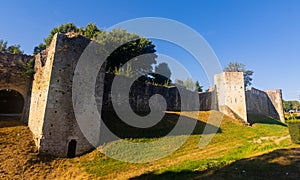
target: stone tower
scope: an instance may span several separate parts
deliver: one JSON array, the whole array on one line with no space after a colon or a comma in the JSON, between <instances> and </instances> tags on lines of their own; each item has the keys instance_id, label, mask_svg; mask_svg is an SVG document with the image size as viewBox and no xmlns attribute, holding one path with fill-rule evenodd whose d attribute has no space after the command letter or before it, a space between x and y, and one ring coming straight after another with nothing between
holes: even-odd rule
<instances>
[{"instance_id":1,"label":"stone tower","mask_svg":"<svg viewBox=\"0 0 300 180\"><path fill-rule=\"evenodd\" d=\"M218 105L219 111L223 113L232 117L236 117L236 116L246 122L247 122L247 113L246 104L245 93L244 82L243 73L241 72L223 72L223 73L215 75L214 80L215 81L218 100Z\"/></svg>"},{"instance_id":2,"label":"stone tower","mask_svg":"<svg viewBox=\"0 0 300 180\"><path fill-rule=\"evenodd\" d=\"M28 124L34 136L36 144L40 152L48 153L60 157L71 157L82 154L92 149L92 147L88 142L80 130L76 121L72 104L72 82L75 68L79 58L85 48L91 41L82 36L70 37L64 34L56 34L53 38L52 42L45 52L37 55L35 61L35 72L32 88L30 111Z\"/></svg>"}]
</instances>

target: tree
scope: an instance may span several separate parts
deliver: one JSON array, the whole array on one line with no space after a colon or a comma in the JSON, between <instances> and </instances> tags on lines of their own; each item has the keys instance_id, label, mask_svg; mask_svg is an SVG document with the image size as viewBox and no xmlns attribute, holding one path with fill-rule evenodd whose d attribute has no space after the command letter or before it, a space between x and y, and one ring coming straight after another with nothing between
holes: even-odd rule
<instances>
[{"instance_id":1,"label":"tree","mask_svg":"<svg viewBox=\"0 0 300 180\"><path fill-rule=\"evenodd\" d=\"M22 54L25 52L19 48L22 46L18 45L11 45L13 46L9 46L7 49L7 53L8 52L15 54Z\"/></svg>"},{"instance_id":2,"label":"tree","mask_svg":"<svg viewBox=\"0 0 300 180\"><path fill-rule=\"evenodd\" d=\"M50 35L46 38L44 40L46 46L49 46L53 38L53 37L56 33L60 33L75 32L75 33L80 31L81 30L77 27L76 27L74 23L68 23L64 24L54 28L50 31Z\"/></svg>"},{"instance_id":3,"label":"tree","mask_svg":"<svg viewBox=\"0 0 300 180\"><path fill-rule=\"evenodd\" d=\"M236 62L231 62L224 68L224 72L243 72L244 78L244 83L245 89L249 86L251 86L252 77L250 76L252 76L254 72L252 70L248 70L246 69L244 64Z\"/></svg>"},{"instance_id":4,"label":"tree","mask_svg":"<svg viewBox=\"0 0 300 180\"><path fill-rule=\"evenodd\" d=\"M167 63L161 63L156 66L155 67L155 72L153 73L148 74L151 75L153 78L153 82L160 85L165 85L165 84L169 85L171 82L170 78L171 76L171 69L170 71L169 67Z\"/></svg>"},{"instance_id":5,"label":"tree","mask_svg":"<svg viewBox=\"0 0 300 180\"><path fill-rule=\"evenodd\" d=\"M136 34L129 33L124 30L119 29L115 29L110 32L103 31L99 32L99 33L96 39L97 42L107 49L114 49L107 59L106 66L106 71L110 73L114 73L116 71L122 71L128 68L125 66L130 66L132 71L132 75L137 76L147 74L153 70L152 65L156 63L155 57L157 57L155 48L155 46L151 41ZM145 55L147 56L140 56Z\"/></svg>"},{"instance_id":6,"label":"tree","mask_svg":"<svg viewBox=\"0 0 300 180\"><path fill-rule=\"evenodd\" d=\"M288 112L290 110L299 110L300 108L300 102L298 101L283 101L283 107L285 112Z\"/></svg>"},{"instance_id":7,"label":"tree","mask_svg":"<svg viewBox=\"0 0 300 180\"><path fill-rule=\"evenodd\" d=\"M195 87L195 82L192 80L194 79L188 78L184 81L184 85L188 90L193 91L194 91Z\"/></svg>"},{"instance_id":8,"label":"tree","mask_svg":"<svg viewBox=\"0 0 300 180\"><path fill-rule=\"evenodd\" d=\"M195 86L195 91L198 92L203 92L203 88L202 90L203 86L202 85L201 87L198 81L196 81Z\"/></svg>"},{"instance_id":9,"label":"tree","mask_svg":"<svg viewBox=\"0 0 300 180\"><path fill-rule=\"evenodd\" d=\"M183 81L179 79L175 79L175 85L183 87L184 86L184 82Z\"/></svg>"},{"instance_id":10,"label":"tree","mask_svg":"<svg viewBox=\"0 0 300 180\"><path fill-rule=\"evenodd\" d=\"M24 54L24 52L25 51L21 50L21 46L19 45L12 45L7 47L7 41L1 40L0 41L0 52L7 52L15 54Z\"/></svg>"},{"instance_id":11,"label":"tree","mask_svg":"<svg viewBox=\"0 0 300 180\"><path fill-rule=\"evenodd\" d=\"M90 39L94 39L100 31L98 27L95 24L91 23L88 24L84 27L79 28L73 23L67 23L65 24L59 25L59 26L52 29L48 37L44 39L44 43L39 44L38 46L34 47L34 54L40 53L42 50L46 49L47 46L49 46L52 40L54 35L57 33L66 33L71 32L79 34L85 36Z\"/></svg>"},{"instance_id":12,"label":"tree","mask_svg":"<svg viewBox=\"0 0 300 180\"><path fill-rule=\"evenodd\" d=\"M93 23L89 23L85 28L81 28L82 34L90 39L94 39L98 34L100 31L98 27L94 24Z\"/></svg>"},{"instance_id":13,"label":"tree","mask_svg":"<svg viewBox=\"0 0 300 180\"><path fill-rule=\"evenodd\" d=\"M156 66L155 67L155 73L163 75L167 78L170 79L171 75L171 71L168 65L169 64L162 62L164 63L161 63Z\"/></svg>"},{"instance_id":14,"label":"tree","mask_svg":"<svg viewBox=\"0 0 300 180\"><path fill-rule=\"evenodd\" d=\"M38 54L39 53L45 49L46 49L46 45L42 43L39 44L39 45L34 48L34 50L33 54Z\"/></svg>"},{"instance_id":15,"label":"tree","mask_svg":"<svg viewBox=\"0 0 300 180\"><path fill-rule=\"evenodd\" d=\"M7 48L7 41L1 40L0 41L0 52L5 52Z\"/></svg>"},{"instance_id":16,"label":"tree","mask_svg":"<svg viewBox=\"0 0 300 180\"><path fill-rule=\"evenodd\" d=\"M19 64L22 70L22 74L27 77L29 78L33 76L35 72L34 67L34 58L31 59L27 62L21 61L20 59Z\"/></svg>"},{"instance_id":17,"label":"tree","mask_svg":"<svg viewBox=\"0 0 300 180\"><path fill-rule=\"evenodd\" d=\"M284 101L283 99L283 107L285 112L287 112L292 109L292 105L290 101Z\"/></svg>"},{"instance_id":18,"label":"tree","mask_svg":"<svg viewBox=\"0 0 300 180\"><path fill-rule=\"evenodd\" d=\"M291 101L293 111L294 110L299 110L300 109L300 105L299 101Z\"/></svg>"},{"instance_id":19,"label":"tree","mask_svg":"<svg viewBox=\"0 0 300 180\"><path fill-rule=\"evenodd\" d=\"M36 54L39 53L45 49L49 46L52 40L54 35L57 33L66 33L70 32L79 33L81 32L81 29L77 27L76 27L74 23L65 23L67 24L60 25L57 27L53 28L50 32L49 36L48 37L44 39L44 43L40 43L38 46L34 47L34 53L32 54Z\"/></svg>"},{"instance_id":20,"label":"tree","mask_svg":"<svg viewBox=\"0 0 300 180\"><path fill-rule=\"evenodd\" d=\"M108 32L101 30L94 24L90 23L85 27L78 28L72 23L67 23L54 28L50 31L50 35L44 39L44 43L40 44L34 48L34 55L40 52L50 45L53 37L56 33L63 33L72 32L83 35L91 39L96 41L105 48L103 50L108 50L112 49L114 50L107 59L106 67L106 71L112 73L125 74L129 76L143 75L153 71L152 65L156 63L155 46L151 41L136 34L126 32L126 30L115 29L110 32ZM146 55L141 57L140 55ZM129 60L133 60L129 62Z\"/></svg>"}]
</instances>

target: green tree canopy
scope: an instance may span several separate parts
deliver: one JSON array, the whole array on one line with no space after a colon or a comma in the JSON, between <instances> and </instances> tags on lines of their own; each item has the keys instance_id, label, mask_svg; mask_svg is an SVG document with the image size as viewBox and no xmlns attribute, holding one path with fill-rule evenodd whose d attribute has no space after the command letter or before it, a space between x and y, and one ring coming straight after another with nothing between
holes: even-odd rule
<instances>
[{"instance_id":1,"label":"green tree canopy","mask_svg":"<svg viewBox=\"0 0 300 180\"><path fill-rule=\"evenodd\" d=\"M7 52L15 54L24 54L24 52L25 51L21 50L21 46L19 45L12 45L7 47L7 41L1 40L0 41L0 52Z\"/></svg>"},{"instance_id":2,"label":"green tree canopy","mask_svg":"<svg viewBox=\"0 0 300 180\"><path fill-rule=\"evenodd\" d=\"M65 33L72 32L77 33L81 35L83 35L91 39L95 38L100 31L98 27L95 24L91 23L87 24L87 26L79 28L73 23L69 23L71 22L64 24L63 24L56 27L51 30L49 35L48 37L44 39L44 43L39 44L38 46L34 47L34 54L36 54L40 52L45 49L46 49L47 46L49 46L52 40L54 35L57 33Z\"/></svg>"},{"instance_id":3,"label":"green tree canopy","mask_svg":"<svg viewBox=\"0 0 300 180\"><path fill-rule=\"evenodd\" d=\"M0 52L3 52L7 50L7 41L1 40L0 41Z\"/></svg>"},{"instance_id":4,"label":"green tree canopy","mask_svg":"<svg viewBox=\"0 0 300 180\"><path fill-rule=\"evenodd\" d=\"M183 88L184 84L183 80L177 79L175 79L175 85L180 86L182 86Z\"/></svg>"},{"instance_id":5,"label":"green tree canopy","mask_svg":"<svg viewBox=\"0 0 300 180\"><path fill-rule=\"evenodd\" d=\"M203 92L203 86L200 85L198 81L196 81L195 86L195 91L198 92Z\"/></svg>"},{"instance_id":6,"label":"green tree canopy","mask_svg":"<svg viewBox=\"0 0 300 180\"><path fill-rule=\"evenodd\" d=\"M187 78L183 83L186 88L187 89L191 91L194 91L195 87L195 81L194 83L193 79L189 78Z\"/></svg>"},{"instance_id":7,"label":"green tree canopy","mask_svg":"<svg viewBox=\"0 0 300 180\"><path fill-rule=\"evenodd\" d=\"M46 49L46 45L44 43L40 43L38 46L34 47L34 51L33 54L37 54L41 52L42 50Z\"/></svg>"},{"instance_id":8,"label":"green tree canopy","mask_svg":"<svg viewBox=\"0 0 300 180\"><path fill-rule=\"evenodd\" d=\"M127 30L115 29L110 32L105 31L98 28L95 24L91 23L87 24L87 26L79 28L73 23L67 23L54 28L50 31L50 35L44 39L44 43L40 44L34 48L34 55L40 52L50 45L53 37L56 33L62 33L73 32L87 37L91 39L96 41L103 46L106 50L110 49L114 49L107 59L106 67L106 71L112 73L124 74L128 76L141 75L147 74L148 72L152 72L153 68L152 65L156 63L155 45L149 40L136 34L125 32ZM133 60L129 62L129 60Z\"/></svg>"},{"instance_id":9,"label":"green tree canopy","mask_svg":"<svg viewBox=\"0 0 300 180\"><path fill-rule=\"evenodd\" d=\"M148 74L153 77L152 82L156 84L163 85L169 85L171 82L170 78L171 76L171 71L167 63L161 63L156 66L155 67L155 72L153 73Z\"/></svg>"},{"instance_id":10,"label":"green tree canopy","mask_svg":"<svg viewBox=\"0 0 300 180\"><path fill-rule=\"evenodd\" d=\"M97 38L96 37L100 31L100 30L95 24L91 23L90 23L88 24L87 25L87 26L83 28L81 28L81 31L83 35L91 39Z\"/></svg>"},{"instance_id":11,"label":"green tree canopy","mask_svg":"<svg viewBox=\"0 0 300 180\"><path fill-rule=\"evenodd\" d=\"M251 70L246 69L244 64L236 62L231 62L224 68L224 72L243 72L244 78L244 85L246 89L249 86L251 86L252 77L250 76L252 76L254 72Z\"/></svg>"},{"instance_id":12,"label":"green tree canopy","mask_svg":"<svg viewBox=\"0 0 300 180\"><path fill-rule=\"evenodd\" d=\"M293 101L283 101L284 110L287 112L290 110L300 110L300 102L295 100Z\"/></svg>"},{"instance_id":13,"label":"green tree canopy","mask_svg":"<svg viewBox=\"0 0 300 180\"><path fill-rule=\"evenodd\" d=\"M119 29L115 29L110 32L100 31L97 36L96 41L103 46L108 49L114 49L107 59L106 70L108 72L113 73L116 71L128 69L126 66L130 66L132 75L142 75L147 74L153 70L152 65L156 63L155 57L157 57L155 48L155 46L151 41L136 34L129 33L124 30ZM146 56L140 56L144 54ZM124 44L120 46L120 44Z\"/></svg>"},{"instance_id":14,"label":"green tree canopy","mask_svg":"<svg viewBox=\"0 0 300 180\"><path fill-rule=\"evenodd\" d=\"M13 46L9 46L7 49L8 52L15 54L24 54L24 51L19 48L22 46L18 45L11 45Z\"/></svg>"},{"instance_id":15,"label":"green tree canopy","mask_svg":"<svg viewBox=\"0 0 300 180\"><path fill-rule=\"evenodd\" d=\"M56 33L60 33L75 32L79 33L80 31L80 29L76 27L74 23L67 23L65 24L64 24L54 28L50 31L50 35L46 38L44 40L46 46L49 46L53 38L53 37Z\"/></svg>"},{"instance_id":16,"label":"green tree canopy","mask_svg":"<svg viewBox=\"0 0 300 180\"><path fill-rule=\"evenodd\" d=\"M170 79L171 75L171 71L167 63L163 62L164 63L161 63L156 66L155 67L155 73L163 75L167 78Z\"/></svg>"}]
</instances>

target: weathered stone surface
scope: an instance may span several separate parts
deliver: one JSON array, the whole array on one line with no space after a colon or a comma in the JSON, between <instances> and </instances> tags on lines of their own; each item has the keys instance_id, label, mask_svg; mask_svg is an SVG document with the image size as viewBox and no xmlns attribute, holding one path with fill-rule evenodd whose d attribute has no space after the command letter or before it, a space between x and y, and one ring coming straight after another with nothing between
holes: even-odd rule
<instances>
[{"instance_id":1,"label":"weathered stone surface","mask_svg":"<svg viewBox=\"0 0 300 180\"><path fill-rule=\"evenodd\" d=\"M187 111L204 110L208 110L212 109L212 96L213 92L198 93L187 90L182 88L180 90L176 87L152 86L139 81L135 81L132 85L130 89L129 96L129 100L130 104L128 104L128 100L121 95L127 90L123 87L132 80L128 77L122 76L118 76L123 84L118 85L118 93L113 95L117 97L117 104L113 107L111 99L112 98L111 89L112 83L114 79L115 75L111 74L105 74L104 92L102 104L102 111L110 111L114 108L121 108L124 106L131 106L132 110L136 112L150 112L149 104L149 100L153 95L158 94L164 97L167 104L167 110L172 111ZM159 102L153 102L158 105L159 105Z\"/></svg>"},{"instance_id":2,"label":"weathered stone surface","mask_svg":"<svg viewBox=\"0 0 300 180\"><path fill-rule=\"evenodd\" d=\"M19 62L22 61L26 63L31 59L34 57L26 55L19 54L15 54L0 52L0 90L9 89L14 90L18 92L23 96L24 100L24 109L22 117L22 121L27 124L28 118L28 112L30 101L30 94L31 78L27 77L22 74L23 70L20 66Z\"/></svg>"},{"instance_id":3,"label":"weathered stone surface","mask_svg":"<svg viewBox=\"0 0 300 180\"><path fill-rule=\"evenodd\" d=\"M72 101L72 92L73 80L75 68L82 53L91 41L82 36L70 36L62 34L55 35L51 44L47 49L35 57L35 73L31 88L31 80L25 77L20 76L20 70L17 64L20 59L26 62L33 57L27 56L15 55L4 53L0 53L0 89L10 89L15 90L21 93L27 103L24 109L24 117L26 117L26 112L30 112L28 125L33 133L39 151L61 157L67 157L71 145L74 149L74 155L79 155L85 153L93 148L83 135L75 118ZM154 86L137 81L135 81L130 88L129 95L129 99L122 95L127 90L123 87L133 80L123 76L118 76L121 80L117 87L116 93L112 94L111 89L115 76L111 74L105 74L103 67L96 78L95 91L95 97L97 104L99 110L105 113L113 111L117 108L130 107L135 113L144 115L150 112L149 101L153 95L159 94L164 98L166 105L166 110L175 111L218 110L234 118L240 118L247 123L247 113L262 114L273 117L277 119L284 120L281 90L275 90L261 91L253 88L248 91L244 90L243 73L230 73L228 72L215 75L215 86L208 92L198 93L189 91L185 89L173 87L169 88L160 86ZM159 97L152 98L157 107L163 107L163 103L159 103ZM112 98L116 99L117 104L112 105Z\"/></svg>"},{"instance_id":4,"label":"weathered stone surface","mask_svg":"<svg viewBox=\"0 0 300 180\"><path fill-rule=\"evenodd\" d=\"M82 36L70 38L62 34L57 34L54 37L50 46L47 50L46 60L37 55L35 65L36 72L33 83L32 92L32 97L29 121L29 126L34 135L36 143L41 152L63 157L67 156L69 141L74 140L77 142L75 155L80 155L92 148L81 132L76 121L72 104L72 83L74 71L78 60L83 51L90 41Z\"/></svg>"},{"instance_id":5,"label":"weathered stone surface","mask_svg":"<svg viewBox=\"0 0 300 180\"><path fill-rule=\"evenodd\" d=\"M285 122L283 107L282 100L282 94L281 90L269 90L263 91L253 88L249 89L251 90L246 91L247 112L253 114L260 114L272 117L280 120L283 122Z\"/></svg>"},{"instance_id":6,"label":"weathered stone surface","mask_svg":"<svg viewBox=\"0 0 300 180\"><path fill-rule=\"evenodd\" d=\"M284 110L283 105L282 94L282 90L278 89L276 90L265 90L275 109L278 112L279 118L277 118L283 122L285 122Z\"/></svg>"},{"instance_id":7,"label":"weathered stone surface","mask_svg":"<svg viewBox=\"0 0 300 180\"><path fill-rule=\"evenodd\" d=\"M243 73L241 72L226 72L219 74L215 75L215 82L217 91L218 101L218 106L220 111L227 115L231 116L232 111L233 112L246 122L247 122L247 113L246 104L245 93L244 84ZM230 111L227 111L229 107Z\"/></svg>"}]
</instances>

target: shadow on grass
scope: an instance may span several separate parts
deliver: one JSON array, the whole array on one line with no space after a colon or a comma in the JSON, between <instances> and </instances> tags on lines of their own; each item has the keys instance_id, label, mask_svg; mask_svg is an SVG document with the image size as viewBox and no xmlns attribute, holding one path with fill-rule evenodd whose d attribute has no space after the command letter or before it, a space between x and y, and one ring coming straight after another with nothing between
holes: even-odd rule
<instances>
[{"instance_id":1,"label":"shadow on grass","mask_svg":"<svg viewBox=\"0 0 300 180\"><path fill-rule=\"evenodd\" d=\"M20 119L22 118L18 116L0 116L0 128L8 127L23 126L24 126L24 122L23 124Z\"/></svg>"},{"instance_id":2,"label":"shadow on grass","mask_svg":"<svg viewBox=\"0 0 300 180\"><path fill-rule=\"evenodd\" d=\"M270 124L279 125L287 127L287 125L276 119L272 118L271 117L259 114L247 114L247 118L249 123L250 123L250 125L258 123L266 124Z\"/></svg>"},{"instance_id":3,"label":"shadow on grass","mask_svg":"<svg viewBox=\"0 0 300 180\"><path fill-rule=\"evenodd\" d=\"M115 112L112 111L108 112L103 112L102 110L102 118L107 127L116 135L121 138L157 138L165 136L175 127L179 118L179 115L170 113L165 113L164 117L155 125L153 127L147 128L139 128L133 127L129 125L124 122L117 116ZM207 126L211 129L211 133L218 132L216 133L221 133L221 129L219 129L219 127L214 126L192 118L184 116L180 116L184 119L183 120L187 126L196 123L195 129L194 129L192 134L202 134L204 130L205 126ZM185 132L184 130L185 126L181 127L183 131L180 132ZM175 134L178 135L189 135L187 134Z\"/></svg>"},{"instance_id":4,"label":"shadow on grass","mask_svg":"<svg viewBox=\"0 0 300 180\"><path fill-rule=\"evenodd\" d=\"M270 153L251 158L242 159L228 165L220 167L217 167L203 171L197 171L185 170L178 172L173 172L169 171L161 174L156 174L152 172L147 174L132 178L130 179L135 180L170 179L174 180L175 179L251 179L255 180L260 179L300 179L300 148L295 148L293 149L284 149L276 150Z\"/></svg>"}]
</instances>

